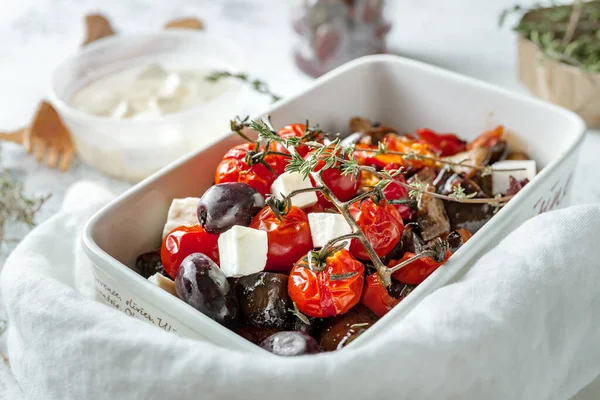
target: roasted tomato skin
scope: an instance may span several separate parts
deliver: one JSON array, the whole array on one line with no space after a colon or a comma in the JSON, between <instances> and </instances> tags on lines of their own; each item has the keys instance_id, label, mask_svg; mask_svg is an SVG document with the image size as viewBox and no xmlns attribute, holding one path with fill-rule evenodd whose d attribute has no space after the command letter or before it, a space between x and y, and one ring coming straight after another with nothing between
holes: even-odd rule
<instances>
[{"instance_id":1,"label":"roasted tomato skin","mask_svg":"<svg viewBox=\"0 0 600 400\"><path fill-rule=\"evenodd\" d=\"M388 203L382 199L377 205L372 198L350 204L349 211L352 217L357 223L379 257L383 257L389 253L397 246L400 241L404 226L402 218L394 205ZM369 255L360 241L353 239L350 246L350 251L355 257L365 260L369 259Z\"/></svg>"},{"instance_id":2,"label":"roasted tomato skin","mask_svg":"<svg viewBox=\"0 0 600 400\"><path fill-rule=\"evenodd\" d=\"M354 175L343 175L341 170L337 167L327 169L323 170L322 175L323 182L340 201L344 202L352 199L356 194L360 185L360 177L358 174ZM331 207L331 203L319 192L317 192L318 203L325 207ZM313 171L318 172L325 166L325 161L320 159ZM312 185L317 186L312 176L309 175Z\"/></svg>"},{"instance_id":3,"label":"roasted tomato skin","mask_svg":"<svg viewBox=\"0 0 600 400\"><path fill-rule=\"evenodd\" d=\"M305 135L306 131L306 124L296 123L294 124L286 125L278 131L278 136L284 139L295 137L301 137ZM308 153L310 149L308 146L301 144L295 147L295 151L302 157L303 157ZM277 151L285 153L289 153L289 150L280 143L275 143L273 148Z\"/></svg>"},{"instance_id":4,"label":"roasted tomato skin","mask_svg":"<svg viewBox=\"0 0 600 400\"><path fill-rule=\"evenodd\" d=\"M366 277L362 296L360 302L376 315L381 318L382 317L401 301L401 299L397 299L391 296L388 291L383 285L378 274L376 272Z\"/></svg>"},{"instance_id":5,"label":"roasted tomato skin","mask_svg":"<svg viewBox=\"0 0 600 400\"><path fill-rule=\"evenodd\" d=\"M416 260L397 271L393 273L393 278L403 283L408 284L417 285L421 283L438 268L453 254L448 250L444 262L440 263L437 263L428 257ZM388 265L390 268L415 256L415 254L407 251L399 261L392 260Z\"/></svg>"},{"instance_id":6,"label":"roasted tomato skin","mask_svg":"<svg viewBox=\"0 0 600 400\"><path fill-rule=\"evenodd\" d=\"M385 188L383 192L387 200L406 200L410 199L409 192L407 188L401 185L401 183L406 183L406 179L401 175L394 177L394 181L390 182ZM392 204L398 211L403 220L413 220L413 215L412 208L407 204Z\"/></svg>"},{"instance_id":7,"label":"roasted tomato skin","mask_svg":"<svg viewBox=\"0 0 600 400\"><path fill-rule=\"evenodd\" d=\"M373 150L377 150L379 146L373 145L359 144L356 145L355 158L360 165L372 166L378 168L382 168L389 164L399 166L420 168L425 167L432 167L436 165L436 162L430 159L405 159L403 155L386 153L377 155ZM392 133L384 137L382 141L386 148L389 152L410 153L414 153L434 159L436 155L428 144L415 140L406 135L402 136ZM370 149L370 151L365 150Z\"/></svg>"},{"instance_id":8,"label":"roasted tomato skin","mask_svg":"<svg viewBox=\"0 0 600 400\"><path fill-rule=\"evenodd\" d=\"M246 160L247 152L255 150L256 143L246 143L234 147L227 152L218 166L215 173L215 184L230 182L242 182L251 186L264 196L270 193L270 189L273 182L276 178L284 172L287 163L285 157L271 154L265 157L265 162L270 166L271 170L261 163L249 165Z\"/></svg>"},{"instance_id":9,"label":"roasted tomato skin","mask_svg":"<svg viewBox=\"0 0 600 400\"><path fill-rule=\"evenodd\" d=\"M161 246L161 260L166 273L173 279L175 279L181 263L188 255L195 253L201 253L206 255L216 263L219 264L218 240L219 235L206 232L199 224L192 226L180 226L171 231L164 239Z\"/></svg>"},{"instance_id":10,"label":"roasted tomato skin","mask_svg":"<svg viewBox=\"0 0 600 400\"><path fill-rule=\"evenodd\" d=\"M267 232L268 240L268 253L265 271L287 273L291 270L295 262L301 257L313 248L312 239L307 214L297 207L292 207L280 220L275 214L271 208L266 206L255 216L250 225L251 228L262 230Z\"/></svg>"},{"instance_id":11,"label":"roasted tomato skin","mask_svg":"<svg viewBox=\"0 0 600 400\"><path fill-rule=\"evenodd\" d=\"M341 249L327 257L323 271L317 271L309 267L309 256L302 257L294 266L290 273L288 283L288 292L292 300L301 312L309 316L319 318L329 317L345 313L359 302L363 288L364 278L364 265L353 257L347 250Z\"/></svg>"},{"instance_id":12,"label":"roasted tomato skin","mask_svg":"<svg viewBox=\"0 0 600 400\"><path fill-rule=\"evenodd\" d=\"M417 129L417 133L420 138L434 149L441 156L451 156L466 150L466 143L454 134L443 134L437 133L430 129L423 128L421 129Z\"/></svg>"}]
</instances>

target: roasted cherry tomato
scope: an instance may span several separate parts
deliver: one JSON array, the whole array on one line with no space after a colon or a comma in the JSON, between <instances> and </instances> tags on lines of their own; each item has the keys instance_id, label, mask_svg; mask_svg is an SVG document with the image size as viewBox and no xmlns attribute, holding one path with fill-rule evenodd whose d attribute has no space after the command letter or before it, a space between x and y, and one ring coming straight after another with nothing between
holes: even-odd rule
<instances>
[{"instance_id":1,"label":"roasted cherry tomato","mask_svg":"<svg viewBox=\"0 0 600 400\"><path fill-rule=\"evenodd\" d=\"M341 249L328 256L322 265L316 265L316 257L311 253L303 257L295 264L290 273L288 283L288 291L291 299L302 313L312 317L323 318L345 313L359 302L363 288L364 276L364 265L353 257L347 250Z\"/></svg>"},{"instance_id":2,"label":"roasted cherry tomato","mask_svg":"<svg viewBox=\"0 0 600 400\"><path fill-rule=\"evenodd\" d=\"M441 263L437 263L428 257L416 260L397 271L393 273L393 278L403 283L417 285L424 281L425 279L439 267L451 256L451 252L447 251L445 260ZM415 256L415 254L407 251L399 261L392 260L388 265L390 268Z\"/></svg>"},{"instance_id":3,"label":"roasted cherry tomato","mask_svg":"<svg viewBox=\"0 0 600 400\"><path fill-rule=\"evenodd\" d=\"M165 270L170 277L175 279L181 263L186 257L193 253L203 253L214 261L219 265L218 239L219 235L206 232L199 224L192 226L181 226L173 230L164 238L161 248L161 260Z\"/></svg>"},{"instance_id":4,"label":"roasted cherry tomato","mask_svg":"<svg viewBox=\"0 0 600 400\"><path fill-rule=\"evenodd\" d=\"M401 175L396 176L394 181L390 182L385 188L383 192L386 199L389 200L409 200L410 198L408 194L409 193L407 188L401 185L401 183L406 183L406 179ZM403 220L411 220L413 217L412 209L409 204L392 204L398 211Z\"/></svg>"},{"instance_id":5,"label":"roasted cherry tomato","mask_svg":"<svg viewBox=\"0 0 600 400\"><path fill-rule=\"evenodd\" d=\"M246 143L234 147L227 152L218 166L215 173L215 184L230 182L242 182L251 186L264 196L270 193L270 189L273 182L276 178L284 172L287 162L283 156L270 154L263 159L270 168L259 162L249 162L247 154L255 152L256 143Z\"/></svg>"},{"instance_id":6,"label":"roasted cherry tomato","mask_svg":"<svg viewBox=\"0 0 600 400\"><path fill-rule=\"evenodd\" d=\"M466 142L460 139L454 134L440 134L433 131L434 130L423 128L425 129L417 129L417 133L421 139L439 153L440 156L450 156L466 150Z\"/></svg>"},{"instance_id":7,"label":"roasted cherry tomato","mask_svg":"<svg viewBox=\"0 0 600 400\"><path fill-rule=\"evenodd\" d=\"M360 185L360 178L358 174L354 175L343 175L341 169L334 167L322 171L322 179L325 184L340 201L347 201L353 198L356 194ZM325 207L330 207L331 203L319 192L317 192L318 203ZM318 172L325 166L325 162L321 159L318 161L314 171ZM312 176L309 175L311 181L314 187L315 186L315 182Z\"/></svg>"},{"instance_id":8,"label":"roasted cherry tomato","mask_svg":"<svg viewBox=\"0 0 600 400\"><path fill-rule=\"evenodd\" d=\"M285 126L278 131L278 135L282 138L286 139L292 137L303 137L306 133L306 124L292 124ZM303 158L309 151L311 149L307 146L302 144L295 147L296 152ZM275 143L274 150L281 152L286 153L290 152L280 143ZM316 141L320 142L322 140L322 136L317 134L311 138L309 134L306 140L308 141Z\"/></svg>"},{"instance_id":9,"label":"roasted cherry tomato","mask_svg":"<svg viewBox=\"0 0 600 400\"><path fill-rule=\"evenodd\" d=\"M374 273L366 277L362 296L360 302L379 317L382 317L401 301L401 299L397 299L391 296L388 291L383 285L378 274Z\"/></svg>"},{"instance_id":10,"label":"roasted cherry tomato","mask_svg":"<svg viewBox=\"0 0 600 400\"><path fill-rule=\"evenodd\" d=\"M311 234L307 215L300 209L296 207L292 207L285 215L278 218L269 206L264 208L255 216L250 225L251 228L262 230L267 232L268 240L268 253L265 271L289 273L295 262L301 257L313 248Z\"/></svg>"},{"instance_id":11,"label":"roasted cherry tomato","mask_svg":"<svg viewBox=\"0 0 600 400\"><path fill-rule=\"evenodd\" d=\"M377 204L370 198L353 203L349 208L350 213L361 229L379 257L385 256L397 246L400 241L404 227L402 219L397 209L392 205L383 200ZM357 258L366 260L370 257L361 242L356 239L352 239L350 247L350 252Z\"/></svg>"},{"instance_id":12,"label":"roasted cherry tomato","mask_svg":"<svg viewBox=\"0 0 600 400\"><path fill-rule=\"evenodd\" d=\"M502 139L504 132L504 127L501 125L493 129L488 131L484 132L471 142L467 144L467 149L469 150L473 148L480 147L492 147L498 143Z\"/></svg>"},{"instance_id":13,"label":"roasted cherry tomato","mask_svg":"<svg viewBox=\"0 0 600 400\"><path fill-rule=\"evenodd\" d=\"M378 168L382 168L389 164L393 164L397 166L414 167L419 168L436 166L436 161L429 159L416 159L418 158L405 159L401 154L382 154L378 155L372 150L377 150L379 146L373 145L368 145L360 143L356 145L356 151L354 155L358 163L362 165L372 166ZM424 156L435 158L436 154L431 149L429 145L415 140L407 136L402 136L395 134L387 134L382 141L388 152L397 152L406 154L411 153L415 153ZM370 148L370 152L365 150Z\"/></svg>"}]
</instances>

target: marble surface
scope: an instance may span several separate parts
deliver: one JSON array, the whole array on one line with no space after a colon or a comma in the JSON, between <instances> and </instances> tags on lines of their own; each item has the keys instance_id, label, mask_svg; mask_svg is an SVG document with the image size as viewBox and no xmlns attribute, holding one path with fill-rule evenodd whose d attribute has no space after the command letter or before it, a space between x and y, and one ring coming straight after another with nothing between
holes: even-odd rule
<instances>
[{"instance_id":1,"label":"marble surface","mask_svg":"<svg viewBox=\"0 0 600 400\"><path fill-rule=\"evenodd\" d=\"M235 40L244 48L248 62L245 71L267 81L275 92L285 96L300 91L312 81L295 67L292 56L292 32L290 24L289 2L272 0L186 0L160 1L124 0L117 1L87 0L0 0L0 114L0 131L18 128L28 121L38 102L46 94L53 68L66 56L77 50L83 38L83 17L88 12L102 12L110 18L116 30L125 33L145 32L159 29L167 20L182 16L197 16L204 20L209 31ZM508 27L498 29L497 18L501 10L513 4L513 0L459 0L450 2L443 0L387 0L388 18L393 22L393 29L387 38L390 52L417 59L519 91L526 92L516 77L515 51L515 36ZM85 179L103 184L116 193L126 190L131 184L108 178L77 161L68 173L60 173L38 164L15 145L7 144L1 147L2 163L23 181L29 194L52 193L52 197L39 214L38 223L51 216L59 207L66 189L74 182ZM595 162L600 151L600 131L589 131L583 148L576 176L574 203L600 202L600 187L594 184L597 180ZM257 112L268 104L268 99L249 94L242 112L249 113ZM11 226L8 230L13 237L25 234L19 227ZM0 266L7 253L0 254ZM521 1L524 5L534 1Z\"/></svg>"}]
</instances>

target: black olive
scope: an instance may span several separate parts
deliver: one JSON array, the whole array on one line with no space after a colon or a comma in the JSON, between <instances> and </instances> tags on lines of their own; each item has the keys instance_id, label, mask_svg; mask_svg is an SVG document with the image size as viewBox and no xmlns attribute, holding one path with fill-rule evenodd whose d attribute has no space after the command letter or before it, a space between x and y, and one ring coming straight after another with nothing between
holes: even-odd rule
<instances>
[{"instance_id":1,"label":"black olive","mask_svg":"<svg viewBox=\"0 0 600 400\"><path fill-rule=\"evenodd\" d=\"M237 319L237 303L234 295L230 291L230 286L222 270L207 256L201 253L194 253L182 260L175 282L177 296L196 309L214 320L225 326L229 327L235 324Z\"/></svg>"},{"instance_id":2,"label":"black olive","mask_svg":"<svg viewBox=\"0 0 600 400\"><path fill-rule=\"evenodd\" d=\"M455 231L453 231L447 236L446 240L448 244L449 250L453 253L460 248L463 244L463 239L459 232Z\"/></svg>"},{"instance_id":3,"label":"black olive","mask_svg":"<svg viewBox=\"0 0 600 400\"><path fill-rule=\"evenodd\" d=\"M236 292L242 315L245 322L251 325L259 327L276 328L287 328L289 320L289 310L293 308L293 304L288 295L288 276L283 274L267 272L260 272L242 277L237 281L236 288Z\"/></svg>"},{"instance_id":4,"label":"black olive","mask_svg":"<svg viewBox=\"0 0 600 400\"><path fill-rule=\"evenodd\" d=\"M156 250L151 252L143 253L137 257L135 266L135 270L146 279L155 274L158 273L168 277L168 276L164 270L160 255L160 250Z\"/></svg>"},{"instance_id":5,"label":"black olive","mask_svg":"<svg viewBox=\"0 0 600 400\"><path fill-rule=\"evenodd\" d=\"M325 319L323 329L320 336L320 344L324 351L332 351L342 348L347 345L368 329L378 318L360 303L346 313L332 318Z\"/></svg>"},{"instance_id":6,"label":"black olive","mask_svg":"<svg viewBox=\"0 0 600 400\"><path fill-rule=\"evenodd\" d=\"M253 217L266 205L263 196L250 186L244 183L234 182L232 183L224 183L211 186L204 194L199 201L197 211L200 224L207 232L214 233L221 233L226 231L235 225L248 226L251 222Z\"/></svg>"},{"instance_id":7,"label":"black olive","mask_svg":"<svg viewBox=\"0 0 600 400\"><path fill-rule=\"evenodd\" d=\"M260 346L274 354L282 356L294 356L318 353L322 351L317 341L312 337L306 333L294 331L284 331L273 334L262 342Z\"/></svg>"}]
</instances>

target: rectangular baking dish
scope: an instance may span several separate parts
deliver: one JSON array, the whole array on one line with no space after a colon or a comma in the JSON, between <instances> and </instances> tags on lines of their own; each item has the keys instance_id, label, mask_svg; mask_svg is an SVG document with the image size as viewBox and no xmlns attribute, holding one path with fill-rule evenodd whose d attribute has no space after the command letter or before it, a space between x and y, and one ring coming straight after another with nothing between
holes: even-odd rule
<instances>
[{"instance_id":1,"label":"rectangular baking dish","mask_svg":"<svg viewBox=\"0 0 600 400\"><path fill-rule=\"evenodd\" d=\"M349 117L363 116L409 132L421 127L456 133L463 138L472 139L485 130L502 123L512 135L509 140L513 148L524 151L537 161L542 171L442 267L437 270L396 307L348 346L362 346L387 325L398 321L426 296L455 278L483 253L527 219L537 214L565 206L569 202L578 153L585 131L585 124L576 114L556 106L435 67L411 60L389 55L378 55L355 60L318 79L307 90L272 107L264 113L270 114L275 128L308 119L328 131L346 131ZM129 268L140 253L152 250L160 244L161 234L171 199L192 196L200 197L212 183L215 167L228 149L242 141L237 136L231 135L209 147L200 149L165 168L134 187L98 212L86 225L82 239L85 251L93 265L99 299L131 316L153 323L162 329L188 337L209 341L228 348L255 352L263 350L213 321L183 302L149 282Z\"/></svg>"}]
</instances>

